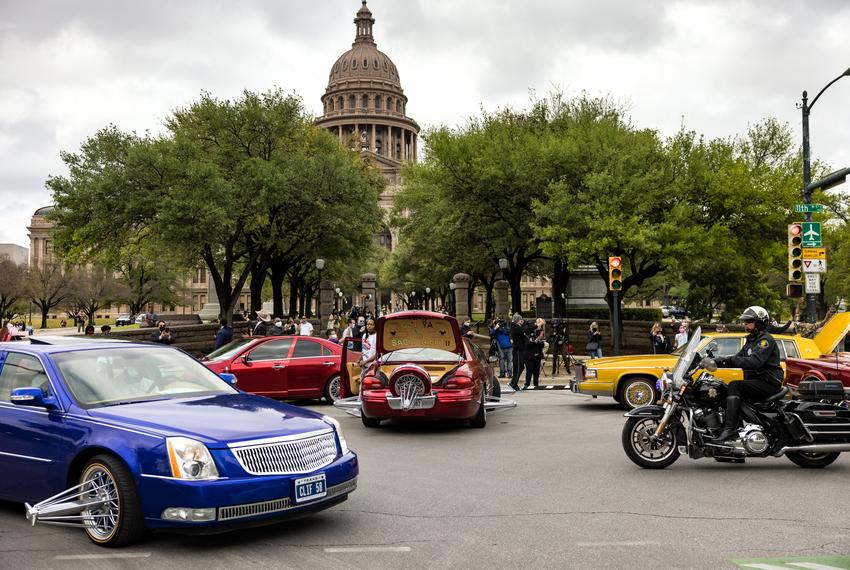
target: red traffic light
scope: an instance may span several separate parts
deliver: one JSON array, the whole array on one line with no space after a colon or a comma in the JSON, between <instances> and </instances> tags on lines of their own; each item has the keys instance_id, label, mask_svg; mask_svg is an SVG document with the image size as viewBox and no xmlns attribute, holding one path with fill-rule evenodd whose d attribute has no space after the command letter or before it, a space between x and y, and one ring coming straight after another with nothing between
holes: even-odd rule
<instances>
[{"instance_id":1,"label":"red traffic light","mask_svg":"<svg viewBox=\"0 0 850 570\"><path fill-rule=\"evenodd\" d=\"M620 267L621 263L621 258L616 256L612 257L609 257L609 267L612 268L616 268Z\"/></svg>"},{"instance_id":2,"label":"red traffic light","mask_svg":"<svg viewBox=\"0 0 850 570\"><path fill-rule=\"evenodd\" d=\"M789 235L794 236L798 235L802 233L802 225L799 223L793 223L788 226L788 229Z\"/></svg>"}]
</instances>

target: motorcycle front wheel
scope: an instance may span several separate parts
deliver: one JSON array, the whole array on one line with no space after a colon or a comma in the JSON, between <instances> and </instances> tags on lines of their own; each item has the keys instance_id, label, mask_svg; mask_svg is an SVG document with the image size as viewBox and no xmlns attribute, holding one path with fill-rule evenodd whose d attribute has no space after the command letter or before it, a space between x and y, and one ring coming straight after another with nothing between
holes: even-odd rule
<instances>
[{"instance_id":1,"label":"motorcycle front wheel","mask_svg":"<svg viewBox=\"0 0 850 570\"><path fill-rule=\"evenodd\" d=\"M659 418L631 417L626 421L622 433L622 445L627 456L637 465L646 469L662 469L674 463L679 457L679 453L675 435L671 429L667 428L658 439L652 437L658 426Z\"/></svg>"}]
</instances>

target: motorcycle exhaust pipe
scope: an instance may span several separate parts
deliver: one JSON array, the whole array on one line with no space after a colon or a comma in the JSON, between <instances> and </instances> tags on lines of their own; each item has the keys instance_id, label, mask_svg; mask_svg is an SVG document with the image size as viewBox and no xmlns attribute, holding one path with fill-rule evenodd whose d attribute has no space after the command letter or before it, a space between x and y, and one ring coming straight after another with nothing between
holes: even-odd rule
<instances>
[{"instance_id":1,"label":"motorcycle exhaust pipe","mask_svg":"<svg viewBox=\"0 0 850 570\"><path fill-rule=\"evenodd\" d=\"M797 446L783 447L775 456L781 456L788 452L822 453L845 452L850 451L850 443L842 443L838 444L820 444Z\"/></svg>"}]
</instances>

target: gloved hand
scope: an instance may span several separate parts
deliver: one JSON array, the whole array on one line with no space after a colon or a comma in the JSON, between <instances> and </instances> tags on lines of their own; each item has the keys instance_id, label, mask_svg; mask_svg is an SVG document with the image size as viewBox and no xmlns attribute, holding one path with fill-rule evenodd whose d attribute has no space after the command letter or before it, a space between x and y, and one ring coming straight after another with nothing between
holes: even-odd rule
<instances>
[{"instance_id":1,"label":"gloved hand","mask_svg":"<svg viewBox=\"0 0 850 570\"><path fill-rule=\"evenodd\" d=\"M718 362L720 359L716 359L708 357L704 357L700 363L700 367L710 372L716 371L718 367Z\"/></svg>"}]
</instances>

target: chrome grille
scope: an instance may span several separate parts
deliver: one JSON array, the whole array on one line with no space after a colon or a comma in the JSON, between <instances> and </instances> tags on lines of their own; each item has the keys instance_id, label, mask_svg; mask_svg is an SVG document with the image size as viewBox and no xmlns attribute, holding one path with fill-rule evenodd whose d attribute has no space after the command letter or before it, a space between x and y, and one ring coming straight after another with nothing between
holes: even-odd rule
<instances>
[{"instance_id":1,"label":"chrome grille","mask_svg":"<svg viewBox=\"0 0 850 570\"><path fill-rule=\"evenodd\" d=\"M218 520L223 521L256 516L271 514L288 510L293 508L289 497L284 498L254 503L222 507L218 508ZM356 477L339 484L328 488L326 497L313 503L298 506L308 506L312 504L319 504L329 499L352 492L357 488L357 479Z\"/></svg>"},{"instance_id":2,"label":"chrome grille","mask_svg":"<svg viewBox=\"0 0 850 570\"><path fill-rule=\"evenodd\" d=\"M256 475L267 475L278 474L282 475L307 473L328 465L337 457L336 443L333 431L327 432L298 439L288 439L253 445L242 445L232 449L235 456L246 472Z\"/></svg>"},{"instance_id":3,"label":"chrome grille","mask_svg":"<svg viewBox=\"0 0 850 570\"><path fill-rule=\"evenodd\" d=\"M278 512L290 508L290 498L285 498L268 501L249 504L225 507L221 507L219 510L218 520L229 520Z\"/></svg>"}]
</instances>

